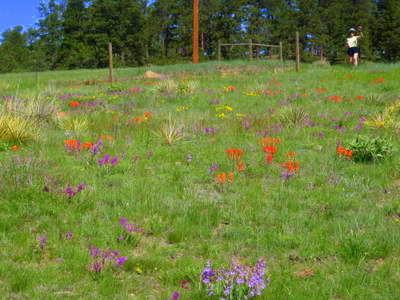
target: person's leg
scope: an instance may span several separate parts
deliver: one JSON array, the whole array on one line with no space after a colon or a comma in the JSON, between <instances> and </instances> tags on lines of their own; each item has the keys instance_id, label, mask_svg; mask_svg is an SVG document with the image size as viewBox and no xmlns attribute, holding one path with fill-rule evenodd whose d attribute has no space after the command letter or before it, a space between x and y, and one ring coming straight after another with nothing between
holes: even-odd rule
<instances>
[{"instance_id":1,"label":"person's leg","mask_svg":"<svg viewBox=\"0 0 400 300\"><path fill-rule=\"evenodd\" d=\"M358 53L354 53L353 58L353 60L354 66L358 66Z\"/></svg>"}]
</instances>

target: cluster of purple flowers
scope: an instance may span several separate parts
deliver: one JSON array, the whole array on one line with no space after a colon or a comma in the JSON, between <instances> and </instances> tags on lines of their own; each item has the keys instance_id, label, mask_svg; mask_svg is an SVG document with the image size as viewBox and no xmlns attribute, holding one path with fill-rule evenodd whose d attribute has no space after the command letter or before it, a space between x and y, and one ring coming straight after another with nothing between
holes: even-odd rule
<instances>
[{"instance_id":1,"label":"cluster of purple flowers","mask_svg":"<svg viewBox=\"0 0 400 300\"><path fill-rule=\"evenodd\" d=\"M216 133L216 129L214 128L204 128L204 133L210 135L215 135Z\"/></svg>"},{"instance_id":2,"label":"cluster of purple flowers","mask_svg":"<svg viewBox=\"0 0 400 300\"><path fill-rule=\"evenodd\" d=\"M39 247L43 250L46 244L48 239L47 236L43 235L41 237L40 235L38 239L39 243Z\"/></svg>"},{"instance_id":3,"label":"cluster of purple flowers","mask_svg":"<svg viewBox=\"0 0 400 300\"><path fill-rule=\"evenodd\" d=\"M68 185L65 191L67 195L67 199L68 197L69 199L73 197L78 193L84 189L85 188L85 184L81 183L75 189L70 185Z\"/></svg>"},{"instance_id":4,"label":"cluster of purple flowers","mask_svg":"<svg viewBox=\"0 0 400 300\"><path fill-rule=\"evenodd\" d=\"M135 232L139 232L143 233L144 231L145 230L141 227L133 225L128 223L129 222L128 219L124 218L120 218L119 223L125 228L126 232L131 233Z\"/></svg>"},{"instance_id":5,"label":"cluster of purple flowers","mask_svg":"<svg viewBox=\"0 0 400 300\"><path fill-rule=\"evenodd\" d=\"M105 154L103 158L98 160L98 164L101 166L112 164L110 165L113 166L117 165L120 160L118 157L116 157L110 158L112 157L108 154Z\"/></svg>"},{"instance_id":6,"label":"cluster of purple flowers","mask_svg":"<svg viewBox=\"0 0 400 300\"><path fill-rule=\"evenodd\" d=\"M69 94L65 94L58 97L60 98L58 99L66 101L71 99L73 98L77 98L83 96L82 94L77 94L67 93Z\"/></svg>"},{"instance_id":7,"label":"cluster of purple flowers","mask_svg":"<svg viewBox=\"0 0 400 300\"><path fill-rule=\"evenodd\" d=\"M92 245L89 245L88 248L91 256L95 261L91 266L91 270L96 273L98 273L102 272L107 265L113 265L117 267L122 267L123 265L128 259L126 256L120 256L120 252L118 251L113 251L113 250L109 248L105 250L101 250L100 248L97 248Z\"/></svg>"},{"instance_id":8,"label":"cluster of purple flowers","mask_svg":"<svg viewBox=\"0 0 400 300\"><path fill-rule=\"evenodd\" d=\"M202 281L207 287L208 291L208 295L216 295L224 299L246 299L257 296L262 294L263 290L265 289L269 282L265 277L265 273L266 267L264 259L259 259L257 263L253 266L241 265L232 262L230 269L222 269L216 270L212 269L211 263L207 264L202 273Z\"/></svg>"},{"instance_id":9,"label":"cluster of purple flowers","mask_svg":"<svg viewBox=\"0 0 400 300\"><path fill-rule=\"evenodd\" d=\"M103 143L103 142L101 139L97 141L89 150L93 155L100 154L102 149Z\"/></svg>"}]
</instances>

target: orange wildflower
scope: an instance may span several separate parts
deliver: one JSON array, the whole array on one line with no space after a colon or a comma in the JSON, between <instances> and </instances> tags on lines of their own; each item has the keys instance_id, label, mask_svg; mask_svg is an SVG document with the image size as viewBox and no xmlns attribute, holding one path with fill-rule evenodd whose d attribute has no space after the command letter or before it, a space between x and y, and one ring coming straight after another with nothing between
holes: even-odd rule
<instances>
[{"instance_id":1,"label":"orange wildflower","mask_svg":"<svg viewBox=\"0 0 400 300\"><path fill-rule=\"evenodd\" d=\"M16 145L13 145L11 148L11 150L16 151L20 149L20 147Z\"/></svg>"},{"instance_id":2,"label":"orange wildflower","mask_svg":"<svg viewBox=\"0 0 400 300\"><path fill-rule=\"evenodd\" d=\"M72 101L68 103L70 104L69 105L71 108L75 108L79 106L80 104L80 102L76 101Z\"/></svg>"},{"instance_id":3,"label":"orange wildflower","mask_svg":"<svg viewBox=\"0 0 400 300\"><path fill-rule=\"evenodd\" d=\"M80 143L79 141L74 139L69 139L71 140L65 140L64 142L64 146L70 150L75 150L79 151L80 149Z\"/></svg>"},{"instance_id":4,"label":"orange wildflower","mask_svg":"<svg viewBox=\"0 0 400 300\"><path fill-rule=\"evenodd\" d=\"M288 158L295 157L297 155L296 152L287 152L286 155Z\"/></svg>"},{"instance_id":5,"label":"orange wildflower","mask_svg":"<svg viewBox=\"0 0 400 300\"><path fill-rule=\"evenodd\" d=\"M236 160L239 161L243 155L244 153L244 151L240 149L232 148L228 149L227 148L226 152L228 156L228 158L232 160Z\"/></svg>"},{"instance_id":6,"label":"orange wildflower","mask_svg":"<svg viewBox=\"0 0 400 300\"><path fill-rule=\"evenodd\" d=\"M266 90L264 93L269 96L274 96L282 93L283 91L279 89L280 90Z\"/></svg>"},{"instance_id":7,"label":"orange wildflower","mask_svg":"<svg viewBox=\"0 0 400 300\"><path fill-rule=\"evenodd\" d=\"M102 140L104 140L113 141L113 137L110 135L100 135L99 139L100 138Z\"/></svg>"},{"instance_id":8,"label":"orange wildflower","mask_svg":"<svg viewBox=\"0 0 400 300\"><path fill-rule=\"evenodd\" d=\"M282 166L288 170L290 172L294 172L298 170L299 168L299 162L287 161L289 162L285 162Z\"/></svg>"},{"instance_id":9,"label":"orange wildflower","mask_svg":"<svg viewBox=\"0 0 400 300\"><path fill-rule=\"evenodd\" d=\"M279 138L265 137L267 138L261 138L259 142L261 144L277 144L281 143L281 139Z\"/></svg>"},{"instance_id":10,"label":"orange wildflower","mask_svg":"<svg viewBox=\"0 0 400 300\"><path fill-rule=\"evenodd\" d=\"M246 170L246 166L244 162L239 161L238 163L237 161L236 168L237 166L237 171L241 172Z\"/></svg>"},{"instance_id":11,"label":"orange wildflower","mask_svg":"<svg viewBox=\"0 0 400 300\"><path fill-rule=\"evenodd\" d=\"M341 96L326 96L326 98L334 102L342 102L342 100L343 100Z\"/></svg>"},{"instance_id":12,"label":"orange wildflower","mask_svg":"<svg viewBox=\"0 0 400 300\"><path fill-rule=\"evenodd\" d=\"M273 159L273 155L266 155L265 158L266 162L270 164L272 163Z\"/></svg>"},{"instance_id":13,"label":"orange wildflower","mask_svg":"<svg viewBox=\"0 0 400 300\"><path fill-rule=\"evenodd\" d=\"M140 117L136 117L132 120L134 121L138 123L144 122L142 121L144 120Z\"/></svg>"},{"instance_id":14,"label":"orange wildflower","mask_svg":"<svg viewBox=\"0 0 400 300\"><path fill-rule=\"evenodd\" d=\"M63 117L64 117L68 115L68 113L66 112L61 111L56 113L58 115L56 116Z\"/></svg>"},{"instance_id":15,"label":"orange wildflower","mask_svg":"<svg viewBox=\"0 0 400 300\"><path fill-rule=\"evenodd\" d=\"M385 79L383 78L376 78L372 81L368 83L371 84L376 84L385 82Z\"/></svg>"},{"instance_id":16,"label":"orange wildflower","mask_svg":"<svg viewBox=\"0 0 400 300\"><path fill-rule=\"evenodd\" d=\"M356 99L361 100L365 99L365 96L356 96Z\"/></svg>"},{"instance_id":17,"label":"orange wildflower","mask_svg":"<svg viewBox=\"0 0 400 300\"><path fill-rule=\"evenodd\" d=\"M336 151L339 156L343 155L344 156L348 159L352 159L351 158L353 154L354 153L350 150L340 146L339 144L336 149Z\"/></svg>"},{"instance_id":18,"label":"orange wildflower","mask_svg":"<svg viewBox=\"0 0 400 300\"><path fill-rule=\"evenodd\" d=\"M91 142L86 142L83 144L83 148L88 149L90 149L93 145L93 143Z\"/></svg>"},{"instance_id":19,"label":"orange wildflower","mask_svg":"<svg viewBox=\"0 0 400 300\"><path fill-rule=\"evenodd\" d=\"M270 145L262 147L263 151L270 154L270 155L274 155L277 151L277 147Z\"/></svg>"},{"instance_id":20,"label":"orange wildflower","mask_svg":"<svg viewBox=\"0 0 400 300\"><path fill-rule=\"evenodd\" d=\"M321 93L328 91L324 88L318 88L317 87L316 92Z\"/></svg>"},{"instance_id":21,"label":"orange wildflower","mask_svg":"<svg viewBox=\"0 0 400 300\"><path fill-rule=\"evenodd\" d=\"M234 86L226 86L228 87L224 87L224 91L227 92L232 92L236 90L238 88Z\"/></svg>"},{"instance_id":22,"label":"orange wildflower","mask_svg":"<svg viewBox=\"0 0 400 300\"><path fill-rule=\"evenodd\" d=\"M215 178L216 182L220 184L233 183L234 177L234 173L232 172L228 173L228 174L224 172L225 173L219 173L215 175Z\"/></svg>"},{"instance_id":23,"label":"orange wildflower","mask_svg":"<svg viewBox=\"0 0 400 300\"><path fill-rule=\"evenodd\" d=\"M148 120L152 119L153 115L151 112L144 112L143 115L146 120Z\"/></svg>"}]
</instances>

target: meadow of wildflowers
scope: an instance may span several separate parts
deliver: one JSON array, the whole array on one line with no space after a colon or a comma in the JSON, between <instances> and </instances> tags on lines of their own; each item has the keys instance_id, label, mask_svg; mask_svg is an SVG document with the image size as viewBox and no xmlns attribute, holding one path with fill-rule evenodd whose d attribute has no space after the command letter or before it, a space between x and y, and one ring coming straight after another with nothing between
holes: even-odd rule
<instances>
[{"instance_id":1,"label":"meadow of wildflowers","mask_svg":"<svg viewBox=\"0 0 400 300\"><path fill-rule=\"evenodd\" d=\"M300 74L288 68L283 72L273 72L279 61L234 61L159 67L151 69L166 75L161 79L148 79L143 76L146 68L116 70L116 83L109 85L105 70L10 74L0 75L0 187L0 298L9 299L387 299L400 299L400 263L400 65L365 64L356 69L345 66L324 66L304 65ZM30 125L16 128L21 117ZM222 66L233 71L231 75L220 72Z\"/></svg>"}]
</instances>

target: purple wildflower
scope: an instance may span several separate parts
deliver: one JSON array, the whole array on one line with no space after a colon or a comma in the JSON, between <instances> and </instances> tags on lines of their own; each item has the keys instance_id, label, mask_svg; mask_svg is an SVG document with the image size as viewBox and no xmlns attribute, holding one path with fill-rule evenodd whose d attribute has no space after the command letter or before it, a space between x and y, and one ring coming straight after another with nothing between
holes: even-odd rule
<instances>
[{"instance_id":1,"label":"purple wildflower","mask_svg":"<svg viewBox=\"0 0 400 300\"><path fill-rule=\"evenodd\" d=\"M97 141L96 144L95 144L91 147L89 151L94 155L101 153L101 150L103 145L103 141L101 139Z\"/></svg>"},{"instance_id":2,"label":"purple wildflower","mask_svg":"<svg viewBox=\"0 0 400 300\"><path fill-rule=\"evenodd\" d=\"M78 185L77 188L77 192L78 192L82 191L85 187L85 185L86 184L82 183Z\"/></svg>"},{"instance_id":3,"label":"purple wildflower","mask_svg":"<svg viewBox=\"0 0 400 300\"><path fill-rule=\"evenodd\" d=\"M65 236L66 236L66 239L71 240L72 240L73 236L73 232L67 232Z\"/></svg>"},{"instance_id":4,"label":"purple wildflower","mask_svg":"<svg viewBox=\"0 0 400 300\"><path fill-rule=\"evenodd\" d=\"M216 163L212 163L209 170L208 171L209 174L212 174L219 169L219 165Z\"/></svg>"},{"instance_id":5,"label":"purple wildflower","mask_svg":"<svg viewBox=\"0 0 400 300\"><path fill-rule=\"evenodd\" d=\"M175 292L174 292L171 297L171 300L179 300L181 295L179 294L181 293Z\"/></svg>"},{"instance_id":6,"label":"purple wildflower","mask_svg":"<svg viewBox=\"0 0 400 300\"><path fill-rule=\"evenodd\" d=\"M100 273L102 271L103 267L103 263L101 262L96 262L94 263L93 263L91 268L92 270L93 271L97 273Z\"/></svg>"},{"instance_id":7,"label":"purple wildflower","mask_svg":"<svg viewBox=\"0 0 400 300\"><path fill-rule=\"evenodd\" d=\"M367 119L366 118L362 116L363 117L361 117L357 120L362 123L367 121Z\"/></svg>"},{"instance_id":8,"label":"purple wildflower","mask_svg":"<svg viewBox=\"0 0 400 300\"><path fill-rule=\"evenodd\" d=\"M294 174L295 173L291 172L286 171L281 173L281 177L283 181L288 181Z\"/></svg>"},{"instance_id":9,"label":"purple wildflower","mask_svg":"<svg viewBox=\"0 0 400 300\"><path fill-rule=\"evenodd\" d=\"M193 155L192 154L188 154L186 158L186 159L188 163L192 162L193 158Z\"/></svg>"},{"instance_id":10,"label":"purple wildflower","mask_svg":"<svg viewBox=\"0 0 400 300\"><path fill-rule=\"evenodd\" d=\"M205 134L214 135L216 134L216 129L214 128L204 128L204 130Z\"/></svg>"},{"instance_id":11,"label":"purple wildflower","mask_svg":"<svg viewBox=\"0 0 400 300\"><path fill-rule=\"evenodd\" d=\"M39 247L42 249L44 249L45 245L46 244L48 239L47 236L43 235L41 237L40 235L38 239L39 243Z\"/></svg>"},{"instance_id":12,"label":"purple wildflower","mask_svg":"<svg viewBox=\"0 0 400 300\"><path fill-rule=\"evenodd\" d=\"M128 259L126 256L120 256L122 257L118 257L116 260L115 265L118 267L122 267L123 265Z\"/></svg>"},{"instance_id":13,"label":"purple wildflower","mask_svg":"<svg viewBox=\"0 0 400 300\"><path fill-rule=\"evenodd\" d=\"M126 218L120 218L119 220L120 224L124 226L125 225L128 223L128 219Z\"/></svg>"},{"instance_id":14,"label":"purple wildflower","mask_svg":"<svg viewBox=\"0 0 400 300\"><path fill-rule=\"evenodd\" d=\"M363 130L363 126L364 127L362 123L360 123L356 125L354 129L357 131L361 130L362 128Z\"/></svg>"},{"instance_id":15,"label":"purple wildflower","mask_svg":"<svg viewBox=\"0 0 400 300\"><path fill-rule=\"evenodd\" d=\"M65 191L67 193L67 197L70 198L74 197L76 194L76 193L70 185L68 185Z\"/></svg>"},{"instance_id":16,"label":"purple wildflower","mask_svg":"<svg viewBox=\"0 0 400 300\"><path fill-rule=\"evenodd\" d=\"M120 159L118 157L114 157L113 159L112 157L111 164L113 167L114 165L115 167L116 163L117 165Z\"/></svg>"}]
</instances>

